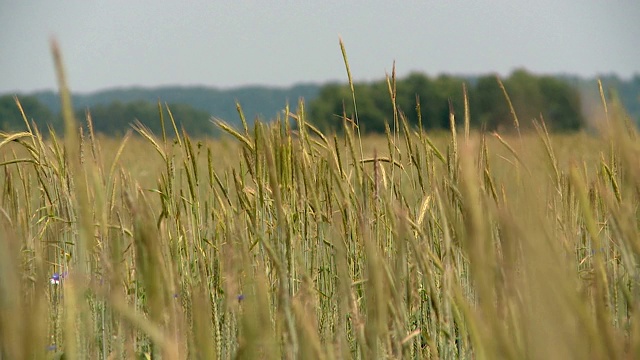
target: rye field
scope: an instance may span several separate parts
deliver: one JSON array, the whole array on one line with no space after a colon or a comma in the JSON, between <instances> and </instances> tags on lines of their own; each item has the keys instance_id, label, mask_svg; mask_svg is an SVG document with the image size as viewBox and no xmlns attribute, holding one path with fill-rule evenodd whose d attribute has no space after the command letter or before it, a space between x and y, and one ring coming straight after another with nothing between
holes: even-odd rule
<instances>
[{"instance_id":1,"label":"rye field","mask_svg":"<svg viewBox=\"0 0 640 360\"><path fill-rule=\"evenodd\" d=\"M239 129L217 122L226 135L216 140L198 140L179 130L173 118L159 118L166 131L156 135L139 125L121 139L103 138L92 131L91 118L74 119L60 66L59 70L66 129L63 135L32 127L25 113L26 132L0 133L0 359L630 359L640 358L640 141L618 101L604 98L599 131L550 135L541 119L525 131L514 110L514 128L504 135L470 131L464 115L451 115L451 132L435 134L409 127L399 111L391 115L387 136L363 136L358 132L357 119L344 118L344 131L337 135L321 133L307 122L303 100L272 123L246 122Z\"/></svg>"}]
</instances>

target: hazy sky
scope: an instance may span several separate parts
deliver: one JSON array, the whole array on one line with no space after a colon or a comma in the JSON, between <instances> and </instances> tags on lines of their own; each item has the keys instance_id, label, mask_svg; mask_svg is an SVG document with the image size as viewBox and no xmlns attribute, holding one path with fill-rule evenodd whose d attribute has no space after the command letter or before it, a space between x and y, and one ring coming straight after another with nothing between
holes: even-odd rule
<instances>
[{"instance_id":1,"label":"hazy sky","mask_svg":"<svg viewBox=\"0 0 640 360\"><path fill-rule=\"evenodd\" d=\"M110 87L136 85L152 86L172 84L189 85L196 84L226 88L249 84L286 85L302 82L346 81L346 75L338 43L339 34L344 38L353 76L357 81L381 78L391 70L394 59L400 76L416 70L435 75L440 73L467 74L498 72L505 75L520 66L537 73L570 73L587 76L614 72L624 77L640 72L640 0L552 0L520 1L516 0L366 1L260 1L236 0L232 1L60 0L0 0L0 93L29 91L55 88L55 79L48 40L54 35L60 43L72 90L85 92Z\"/></svg>"}]
</instances>

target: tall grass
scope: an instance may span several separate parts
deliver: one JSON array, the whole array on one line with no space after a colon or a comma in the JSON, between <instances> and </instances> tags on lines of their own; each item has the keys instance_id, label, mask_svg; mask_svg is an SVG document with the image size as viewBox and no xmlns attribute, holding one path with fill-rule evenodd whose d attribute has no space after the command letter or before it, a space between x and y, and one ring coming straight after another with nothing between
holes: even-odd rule
<instances>
[{"instance_id":1,"label":"tall grass","mask_svg":"<svg viewBox=\"0 0 640 360\"><path fill-rule=\"evenodd\" d=\"M139 124L117 144L93 134L90 113L81 128L70 110L59 53L55 49L67 126L62 140L50 129L47 137L24 116L26 132L1 134L0 262L0 359L104 359L159 358L168 359L289 358L312 359L372 358L586 359L585 358L640 358L640 287L638 281L639 238L640 148L635 130L627 126L624 112L616 100L607 105L607 126L598 138L582 134L559 137L548 134L542 118L535 124L536 133L519 133L517 110L511 107L518 136L470 133L465 110L463 141L458 141L455 114L451 114L451 134L435 136L410 128L401 110L394 105L394 124L384 139L359 136L357 116L344 115L344 136L322 134L307 121L303 100L271 124L248 124L239 106L242 130L217 122L231 140L196 142L159 109L163 132L157 136ZM388 80L391 102L395 97L395 75Z\"/></svg>"}]
</instances>

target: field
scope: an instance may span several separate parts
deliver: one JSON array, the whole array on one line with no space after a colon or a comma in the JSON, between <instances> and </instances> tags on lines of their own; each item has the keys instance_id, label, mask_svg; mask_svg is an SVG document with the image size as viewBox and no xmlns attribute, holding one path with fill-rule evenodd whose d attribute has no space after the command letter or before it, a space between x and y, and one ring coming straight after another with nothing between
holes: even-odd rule
<instances>
[{"instance_id":1,"label":"field","mask_svg":"<svg viewBox=\"0 0 640 360\"><path fill-rule=\"evenodd\" d=\"M354 358L601 359L640 358L640 313L639 243L640 147L635 129L628 127L623 109L614 101L605 104L600 132L557 135L548 134L543 123L521 134L517 117L512 132L500 135L467 131L465 119L452 118L452 133L433 134L410 128L397 113L386 136L361 136L352 122L346 121L343 135L322 134L306 122L303 103L273 124L256 123L236 130L220 123L227 136L217 140L195 140L176 129L172 119L161 119L166 134L152 134L140 126L121 140L93 135L90 121L83 121L83 132L67 110L65 136L43 135L36 129L1 136L0 157L2 167L0 205L0 359L121 359L140 358L247 359L270 358L331 359Z\"/></svg>"}]
</instances>

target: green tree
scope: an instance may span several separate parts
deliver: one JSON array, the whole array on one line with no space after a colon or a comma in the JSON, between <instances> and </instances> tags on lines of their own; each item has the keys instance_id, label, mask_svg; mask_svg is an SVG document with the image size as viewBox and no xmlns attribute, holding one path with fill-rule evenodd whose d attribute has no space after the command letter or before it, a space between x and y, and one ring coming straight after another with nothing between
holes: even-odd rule
<instances>
[{"instance_id":1,"label":"green tree","mask_svg":"<svg viewBox=\"0 0 640 360\"><path fill-rule=\"evenodd\" d=\"M538 78L523 69L518 69L512 73L510 77L504 81L504 85L511 100L519 120L519 124L521 128L529 128L532 124L532 120L538 118L545 106L545 99L542 93L539 85Z\"/></svg>"},{"instance_id":2,"label":"green tree","mask_svg":"<svg viewBox=\"0 0 640 360\"><path fill-rule=\"evenodd\" d=\"M353 107L351 101L351 95L347 85L332 83L324 86L320 91L318 97L309 105L311 121L324 131L341 131L343 124L343 112L348 117L352 117L353 113Z\"/></svg>"},{"instance_id":3,"label":"green tree","mask_svg":"<svg viewBox=\"0 0 640 360\"><path fill-rule=\"evenodd\" d=\"M97 105L88 109L91 116L93 125L96 132L102 133L108 135L121 135L129 129L133 123L137 121L147 127L152 131L158 135L161 131L161 126L158 105L150 102L142 101L138 101L126 103L116 101L106 105ZM170 109L179 131L183 128L192 136L205 136L214 134L214 126L210 121L210 115L203 111L197 110L188 105L182 104L169 104ZM172 133L169 114L163 106L163 116L165 120L165 129ZM83 111L78 111L77 116L84 119L87 110Z\"/></svg>"},{"instance_id":4,"label":"green tree","mask_svg":"<svg viewBox=\"0 0 640 360\"><path fill-rule=\"evenodd\" d=\"M434 103L437 97L435 85L429 77L423 74L414 72L410 74L404 79L398 81L397 88L397 101L398 105L412 124L417 124L419 115L423 117L423 126L430 128L438 127L440 125L435 120L437 117L436 112L430 105ZM417 113L417 104L420 103L421 110L421 114ZM424 105L429 104L429 106Z\"/></svg>"},{"instance_id":5,"label":"green tree","mask_svg":"<svg viewBox=\"0 0 640 360\"><path fill-rule=\"evenodd\" d=\"M518 117L521 128L526 129L542 114L550 128L558 130L571 130L578 129L583 125L578 91L564 80L548 77L538 77L521 69L513 72L503 83ZM410 125L417 125L419 115L416 110L416 106L419 101L424 126L430 128L439 128L446 129L450 127L450 110L456 115L456 124L460 125L464 120L464 100L463 85L464 79L447 75L442 75L434 79L418 73L413 73L403 79L398 79L396 85L396 102L398 109L404 113ZM495 75L478 77L467 87L470 105L471 125L491 131L514 129L514 119L503 91ZM362 131L384 132L386 122L393 120L393 108L386 79L378 82L356 84L355 88L358 110L358 117ZM323 129L340 130L342 126L342 116L343 112L349 119L355 118L351 92L347 85L332 84L322 88L317 99L311 103L311 114L310 119Z\"/></svg>"},{"instance_id":6,"label":"green tree","mask_svg":"<svg viewBox=\"0 0 640 360\"><path fill-rule=\"evenodd\" d=\"M45 128L48 126L58 127L59 121L52 113L49 109L42 104L34 96L18 96L19 101L29 122L35 122L39 128ZM27 129L23 118L12 94L0 97L0 128L4 131L22 131Z\"/></svg>"},{"instance_id":7,"label":"green tree","mask_svg":"<svg viewBox=\"0 0 640 360\"><path fill-rule=\"evenodd\" d=\"M505 126L511 121L508 105L500 88L495 75L487 75L479 78L473 91L473 96L469 97L472 108L472 122L477 126L485 128L486 130L493 131Z\"/></svg>"},{"instance_id":8,"label":"green tree","mask_svg":"<svg viewBox=\"0 0 640 360\"><path fill-rule=\"evenodd\" d=\"M581 110L581 101L578 91L565 82L549 76L539 78L539 85L544 101L544 107L542 111L545 122L550 125L550 128L554 130L579 130L584 124L584 119Z\"/></svg>"},{"instance_id":9,"label":"green tree","mask_svg":"<svg viewBox=\"0 0 640 360\"><path fill-rule=\"evenodd\" d=\"M436 90L436 96L432 105L435 111L436 120L439 128L445 129L450 128L450 115L451 109L456 115L456 124L462 124L464 113L464 98L462 86L463 82L460 78L456 78L448 75L441 75L433 82ZM452 109L449 108L451 103Z\"/></svg>"}]
</instances>

